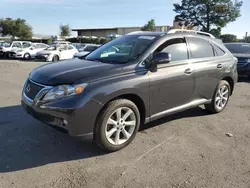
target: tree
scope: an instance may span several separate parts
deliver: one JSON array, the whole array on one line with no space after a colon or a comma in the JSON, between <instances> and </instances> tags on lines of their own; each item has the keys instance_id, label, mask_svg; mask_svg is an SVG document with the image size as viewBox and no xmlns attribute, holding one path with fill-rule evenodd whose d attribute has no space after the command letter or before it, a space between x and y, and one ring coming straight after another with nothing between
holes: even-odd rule
<instances>
[{"instance_id":1,"label":"tree","mask_svg":"<svg viewBox=\"0 0 250 188\"><path fill-rule=\"evenodd\" d=\"M200 27L202 31L209 32L214 28L221 28L225 27L228 23L235 21L237 18L241 16L240 13L240 9L243 3L242 1L236 0L234 4L231 0L182 0L180 4L176 3L174 5L174 11L179 14L179 16L185 20L186 24L189 24Z\"/></svg>"},{"instance_id":2,"label":"tree","mask_svg":"<svg viewBox=\"0 0 250 188\"><path fill-rule=\"evenodd\" d=\"M146 24L142 27L141 28L142 31L155 31L156 28L155 21L156 20L152 19L150 20L149 20L147 24Z\"/></svg>"},{"instance_id":3,"label":"tree","mask_svg":"<svg viewBox=\"0 0 250 188\"><path fill-rule=\"evenodd\" d=\"M232 34L223 34L225 35L221 35L220 38L224 43L237 42L237 36Z\"/></svg>"},{"instance_id":4,"label":"tree","mask_svg":"<svg viewBox=\"0 0 250 188\"><path fill-rule=\"evenodd\" d=\"M70 36L71 34L71 30L69 25L68 24L66 25L62 25L61 23L60 28L60 35L63 37Z\"/></svg>"},{"instance_id":5,"label":"tree","mask_svg":"<svg viewBox=\"0 0 250 188\"><path fill-rule=\"evenodd\" d=\"M13 37L17 37L21 39L31 39L32 37L32 27L26 23L26 20L19 18L15 19L15 20L11 18L7 18L3 19L0 19L0 33L4 36L5 36L9 35Z\"/></svg>"}]
</instances>

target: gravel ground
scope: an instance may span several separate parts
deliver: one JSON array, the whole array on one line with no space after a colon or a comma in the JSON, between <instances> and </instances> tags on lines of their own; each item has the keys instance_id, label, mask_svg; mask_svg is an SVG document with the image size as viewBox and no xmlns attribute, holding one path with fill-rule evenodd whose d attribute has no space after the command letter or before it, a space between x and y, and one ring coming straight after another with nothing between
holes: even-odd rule
<instances>
[{"instance_id":1,"label":"gravel ground","mask_svg":"<svg viewBox=\"0 0 250 188\"><path fill-rule=\"evenodd\" d=\"M222 114L214 115L208 114L202 107L173 115L143 126L132 144L121 151L109 154L105 153L90 142L81 142L55 130L25 114L20 105L21 90L24 82L30 71L42 63L0 60L0 84L1 88L0 97L0 188L18 187L23 188L37 188L58 187L62 188L75 187L91 187L98 188L123 187L132 188L136 187L153 188L196 188L250 188L250 84L246 79L239 82L226 110ZM231 133L234 137L228 137L225 133Z\"/></svg>"}]
</instances>

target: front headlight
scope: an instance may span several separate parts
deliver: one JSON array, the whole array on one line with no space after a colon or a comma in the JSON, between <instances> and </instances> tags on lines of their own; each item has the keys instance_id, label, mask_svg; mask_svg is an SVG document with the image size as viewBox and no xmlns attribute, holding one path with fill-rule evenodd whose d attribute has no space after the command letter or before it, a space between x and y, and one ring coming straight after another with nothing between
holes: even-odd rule
<instances>
[{"instance_id":1,"label":"front headlight","mask_svg":"<svg viewBox=\"0 0 250 188\"><path fill-rule=\"evenodd\" d=\"M16 52L22 52L24 50L19 50Z\"/></svg>"},{"instance_id":2,"label":"front headlight","mask_svg":"<svg viewBox=\"0 0 250 188\"><path fill-rule=\"evenodd\" d=\"M63 98L75 95L79 95L79 94L83 93L84 89L86 88L87 84L82 84L78 85L66 85L56 86L49 90L47 94L41 99L44 101L49 101Z\"/></svg>"}]
</instances>

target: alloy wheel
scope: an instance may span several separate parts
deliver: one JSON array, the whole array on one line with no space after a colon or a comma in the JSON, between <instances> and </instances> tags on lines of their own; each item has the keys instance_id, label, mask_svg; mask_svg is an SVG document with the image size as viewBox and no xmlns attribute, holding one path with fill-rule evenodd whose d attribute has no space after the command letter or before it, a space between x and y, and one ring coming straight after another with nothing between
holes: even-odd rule
<instances>
[{"instance_id":1,"label":"alloy wheel","mask_svg":"<svg viewBox=\"0 0 250 188\"><path fill-rule=\"evenodd\" d=\"M128 141L133 134L135 130L136 124L136 117L134 111L127 107L122 107L115 110L115 111L108 119L105 129L105 135L108 142L114 145L119 145L123 144Z\"/></svg>"},{"instance_id":2,"label":"alloy wheel","mask_svg":"<svg viewBox=\"0 0 250 188\"><path fill-rule=\"evenodd\" d=\"M228 101L229 97L229 89L227 85L222 85L218 90L216 94L215 103L216 107L220 110L224 108L226 105Z\"/></svg>"}]
</instances>

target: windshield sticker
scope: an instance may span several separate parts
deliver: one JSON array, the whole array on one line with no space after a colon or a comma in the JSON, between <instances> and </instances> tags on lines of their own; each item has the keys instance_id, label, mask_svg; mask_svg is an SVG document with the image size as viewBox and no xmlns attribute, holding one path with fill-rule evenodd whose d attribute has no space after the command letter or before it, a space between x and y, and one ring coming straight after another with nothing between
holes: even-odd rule
<instances>
[{"instance_id":1,"label":"windshield sticker","mask_svg":"<svg viewBox=\"0 0 250 188\"><path fill-rule=\"evenodd\" d=\"M152 40L156 38L153 36L141 36L137 39L141 39Z\"/></svg>"}]
</instances>

